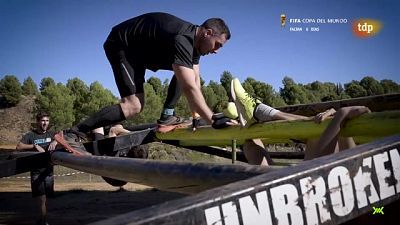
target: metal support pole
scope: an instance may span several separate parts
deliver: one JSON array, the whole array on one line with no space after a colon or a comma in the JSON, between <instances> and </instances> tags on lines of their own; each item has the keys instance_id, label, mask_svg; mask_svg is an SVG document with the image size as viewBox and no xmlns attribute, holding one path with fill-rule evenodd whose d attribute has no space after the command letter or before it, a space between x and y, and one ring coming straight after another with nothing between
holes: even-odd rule
<instances>
[{"instance_id":1,"label":"metal support pole","mask_svg":"<svg viewBox=\"0 0 400 225\"><path fill-rule=\"evenodd\" d=\"M267 168L257 166L241 165L202 163L180 162L173 162L154 160L100 156L76 156L69 153L56 151L51 154L51 159L52 163L89 173L97 175L125 181L142 184L158 188L158 189L184 193L195 193L236 181L249 178L276 169L271 167Z\"/></svg>"},{"instance_id":2,"label":"metal support pole","mask_svg":"<svg viewBox=\"0 0 400 225\"><path fill-rule=\"evenodd\" d=\"M233 139L232 142L232 164L235 164L236 158L236 139Z\"/></svg>"}]
</instances>

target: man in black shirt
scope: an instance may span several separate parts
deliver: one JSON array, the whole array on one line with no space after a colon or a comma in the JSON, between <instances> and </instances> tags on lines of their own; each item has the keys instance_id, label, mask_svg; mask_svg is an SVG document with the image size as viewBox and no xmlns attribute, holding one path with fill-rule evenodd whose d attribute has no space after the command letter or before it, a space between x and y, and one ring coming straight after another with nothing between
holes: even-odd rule
<instances>
[{"instance_id":1,"label":"man in black shirt","mask_svg":"<svg viewBox=\"0 0 400 225\"><path fill-rule=\"evenodd\" d=\"M89 118L70 129L64 137L75 148L84 148L77 142L76 134L87 133L94 129L116 123L133 117L143 110L144 102L144 92L143 87L145 71L147 69L154 71L161 69L173 71L180 89L189 101L189 105L192 111L197 113L215 128L221 128L234 124L228 117L216 117L207 105L200 88L200 79L199 60L201 56L217 53L222 46L231 38L229 29L223 20L218 18L207 19L201 26L194 25L170 14L164 13L149 13L128 20L117 25L113 28L104 44L105 53L111 65L119 92L121 96L121 103L104 108Z\"/></svg>"},{"instance_id":2,"label":"man in black shirt","mask_svg":"<svg viewBox=\"0 0 400 225\"><path fill-rule=\"evenodd\" d=\"M49 126L49 122L50 116L46 113L40 113L36 116L37 128L32 130L24 135L21 140L16 147L17 150L30 150L42 152L47 151L54 150L57 144L57 143L54 139L55 132L48 130ZM40 208L41 216L39 219L37 224L47 224L46 219L47 210L46 207L46 197L52 197L54 193L54 187L53 166L49 164L47 167L33 170L30 172L31 182L32 197L36 198Z\"/></svg>"}]
</instances>

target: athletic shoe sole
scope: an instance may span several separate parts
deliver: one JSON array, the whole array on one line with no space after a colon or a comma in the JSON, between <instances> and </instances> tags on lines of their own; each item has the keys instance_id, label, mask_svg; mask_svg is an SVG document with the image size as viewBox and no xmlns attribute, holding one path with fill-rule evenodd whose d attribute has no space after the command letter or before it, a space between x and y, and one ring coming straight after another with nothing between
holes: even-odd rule
<instances>
[{"instance_id":1,"label":"athletic shoe sole","mask_svg":"<svg viewBox=\"0 0 400 225\"><path fill-rule=\"evenodd\" d=\"M190 122L190 120L185 119L181 117L176 116L172 116L174 117L174 119L166 120L157 120L157 125L160 126L166 126L175 125L184 124Z\"/></svg>"}]
</instances>

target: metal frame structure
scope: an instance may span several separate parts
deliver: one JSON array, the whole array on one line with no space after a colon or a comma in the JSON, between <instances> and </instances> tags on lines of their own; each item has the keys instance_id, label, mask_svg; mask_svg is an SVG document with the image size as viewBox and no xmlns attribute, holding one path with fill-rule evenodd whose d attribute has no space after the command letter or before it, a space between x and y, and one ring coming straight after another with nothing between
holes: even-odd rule
<instances>
[{"instance_id":1,"label":"metal frame structure","mask_svg":"<svg viewBox=\"0 0 400 225\"><path fill-rule=\"evenodd\" d=\"M383 206L396 202L400 199L400 136L394 136L375 142L359 146L351 150L319 158L291 167L270 172L206 191L198 194L129 213L105 220L93 223L93 225L114 224L132 224L139 225L152 224L219 225L282 224L337 224L345 222L378 208L383 210Z\"/></svg>"},{"instance_id":2,"label":"metal frame structure","mask_svg":"<svg viewBox=\"0 0 400 225\"><path fill-rule=\"evenodd\" d=\"M26 153L22 155L13 155L0 162L0 177L5 177L42 167L50 162L56 164L114 179L144 184L164 190L195 194L187 197L94 223L99 224L211 224L219 225L279 224L335 224L348 221L372 210L398 201L400 197L400 135L394 136L356 147L350 151L346 151L301 163L295 166L261 168L257 166L239 165L222 165L207 163L170 162L129 158L130 149L156 141L214 155L246 162L242 152L235 152L237 140L230 140L233 152L217 147L189 145L191 143L168 138L161 140L155 131L154 123L130 129L129 134L93 142L85 143L85 148L96 156L75 156L62 150L55 151L51 153ZM330 107L338 108L351 105L365 105L376 111L400 109L400 94L395 94L307 105L291 106L280 110L305 115L314 114ZM398 122L399 113L389 114L388 123ZM279 157L303 158L303 153L293 153ZM389 124L391 128L390 133L398 133L397 124ZM271 153L272 158L283 153Z\"/></svg>"}]
</instances>

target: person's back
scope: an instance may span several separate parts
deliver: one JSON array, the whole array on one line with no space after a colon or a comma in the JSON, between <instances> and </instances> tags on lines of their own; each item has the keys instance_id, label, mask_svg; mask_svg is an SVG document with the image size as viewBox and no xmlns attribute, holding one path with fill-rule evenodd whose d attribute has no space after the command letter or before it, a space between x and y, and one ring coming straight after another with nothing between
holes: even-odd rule
<instances>
[{"instance_id":1,"label":"person's back","mask_svg":"<svg viewBox=\"0 0 400 225\"><path fill-rule=\"evenodd\" d=\"M177 51L182 51L185 56L180 59L185 64L191 67L194 62L187 60L192 60L192 57L199 58L198 54L194 49L194 39L196 26L175 16L165 13L147 13L123 22L113 27L109 40L115 41L114 48L129 49L130 57L134 58L136 63L144 64L146 68L154 71L161 69L172 70L171 66L176 60Z\"/></svg>"}]
</instances>

